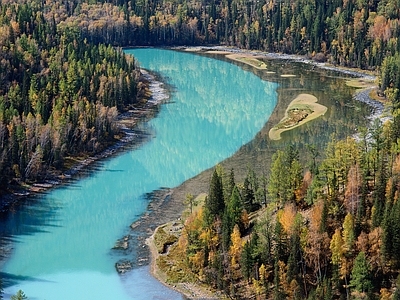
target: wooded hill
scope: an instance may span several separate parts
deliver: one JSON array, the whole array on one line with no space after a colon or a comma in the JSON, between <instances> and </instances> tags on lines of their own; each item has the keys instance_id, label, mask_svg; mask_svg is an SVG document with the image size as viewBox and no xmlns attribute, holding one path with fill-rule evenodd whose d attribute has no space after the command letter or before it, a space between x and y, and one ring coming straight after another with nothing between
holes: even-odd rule
<instances>
[{"instance_id":1,"label":"wooded hill","mask_svg":"<svg viewBox=\"0 0 400 300\"><path fill-rule=\"evenodd\" d=\"M352 298L357 299L399 299L400 207L399 195L400 161L400 118L399 103L400 74L399 35L400 1L373 1L354 0L312 1L245 1L241 0L165 1L140 0L136 1L24 0L12 1L1 0L0 10L0 187L7 187L11 181L34 180L42 175L45 168L61 168L66 156L98 151L115 133L114 121L119 110L136 102L138 73L133 60L111 46L146 45L201 45L218 44L265 51L303 54L320 61L327 61L333 64L379 71L381 87L392 106L393 121L383 126L378 122L363 134L359 143L352 140L332 141L324 151L320 164L302 165L295 148L275 153L268 178L258 179L251 171L243 185L236 185L234 174L227 176L221 170L214 174L204 209L189 218L177 249L194 276L233 297L316 299ZM268 206L260 211L253 226L248 216L264 205Z\"/></svg>"},{"instance_id":2,"label":"wooded hill","mask_svg":"<svg viewBox=\"0 0 400 300\"><path fill-rule=\"evenodd\" d=\"M380 1L348 0L318 1L288 0L281 1L225 0L184 1L180 0L97 1L96 5L89 1L76 1L58 1L52 5L51 11L57 14L56 21L79 26L83 36L94 42L103 42L118 45L184 45L221 44L248 49L256 49L265 51L304 54L336 64L369 69L375 69L380 66L386 56L395 54L400 48L399 34L400 2L389 0Z\"/></svg>"},{"instance_id":3,"label":"wooded hill","mask_svg":"<svg viewBox=\"0 0 400 300\"><path fill-rule=\"evenodd\" d=\"M150 0L128 1L85 1L77 0L63 1L9 1L3 0L0 5L1 69L0 142L2 146L0 165L0 186L6 186L11 178L21 180L38 178L44 167L62 167L64 155L98 151L106 140L112 139L114 133L112 124L119 109L136 101L138 73L135 69L133 60L110 46L147 45L188 45L219 44L266 51L304 54L315 59L341 65L381 71L381 89L394 104L393 111L397 111L400 62L398 52L400 48L399 25L400 4L395 1L249 1L228 0L224 1L157 1ZM398 113L394 113L397 125Z\"/></svg>"},{"instance_id":4,"label":"wooded hill","mask_svg":"<svg viewBox=\"0 0 400 300\"><path fill-rule=\"evenodd\" d=\"M400 299L400 147L398 139L393 140L393 124L383 126L378 119L369 130L362 130L359 143L351 138L339 141L332 138L323 153L324 159L302 163L297 149L290 147L284 150L278 150L273 156L271 169L264 172L269 176L260 178L250 169L243 183L236 183L233 170L228 174L219 166L214 171L207 196L201 209L195 211L186 217L179 240L174 244L173 233L165 233L165 240L173 243L168 252L158 258L157 264L166 274L170 284L186 281L207 284L217 291L221 291L230 299ZM195 203L195 198L188 194L186 203L192 208ZM316 158L316 149L310 148L310 157Z\"/></svg>"},{"instance_id":5,"label":"wooded hill","mask_svg":"<svg viewBox=\"0 0 400 300\"><path fill-rule=\"evenodd\" d=\"M139 71L135 67L134 58L109 45L90 43L81 36L79 29L75 26L60 28L56 23L54 16L45 15L45 7L31 2L23 4L7 3L3 1L0 6L0 186L2 191L9 186L11 179L20 182L40 179L52 168L62 169L65 156L99 152L109 142L113 141L116 130L115 122L118 112L137 101Z\"/></svg>"}]
</instances>

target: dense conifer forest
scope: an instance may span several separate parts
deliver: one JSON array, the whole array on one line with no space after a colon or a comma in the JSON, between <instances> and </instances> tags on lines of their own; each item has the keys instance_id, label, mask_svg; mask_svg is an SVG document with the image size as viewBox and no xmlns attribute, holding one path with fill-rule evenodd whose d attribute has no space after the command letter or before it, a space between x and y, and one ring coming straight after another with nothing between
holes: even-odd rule
<instances>
[{"instance_id":1,"label":"dense conifer forest","mask_svg":"<svg viewBox=\"0 0 400 300\"><path fill-rule=\"evenodd\" d=\"M137 101L139 71L135 67L133 57L125 55L122 50L100 43L94 44L84 39L76 26L61 27L56 24L54 16L45 15L45 7L38 4L29 2L20 4L10 3L2 3L0 7L0 182L2 189L10 184L11 180L21 182L40 179L52 168L61 169L66 156L84 153L95 153L104 148L105 144L114 140L116 129L115 123L118 112Z\"/></svg>"},{"instance_id":2,"label":"dense conifer forest","mask_svg":"<svg viewBox=\"0 0 400 300\"><path fill-rule=\"evenodd\" d=\"M377 120L370 128L360 132L360 139L331 140L326 149L319 149L321 157L307 164L300 162L298 150L291 147L276 152L267 177L259 178L251 169L244 183L235 182L234 172L216 168L204 206L187 218L181 238L174 248L185 260L180 262L186 277L202 281L234 298L285 299L400 299L400 105L400 2L393 0L372 1L356 0L309 1L299 0L203 0L199 1L165 0L114 0L110 1L56 0L10 1L0 0L0 187L7 187L10 183L37 180L44 176L49 168L61 169L67 156L97 152L113 139L117 129L115 122L118 113L137 102L139 73L133 58L123 54L119 46L166 45L222 45L248 49L305 55L314 60L328 62L335 65L376 71L379 75L380 90L386 97L394 118L383 125Z\"/></svg>"},{"instance_id":3,"label":"dense conifer forest","mask_svg":"<svg viewBox=\"0 0 400 300\"><path fill-rule=\"evenodd\" d=\"M399 299L400 295L400 194L399 181L400 151L398 139L393 140L393 126L376 121L371 128L363 131L358 142L351 138L336 141L333 136L323 153L324 159L305 163L301 161L298 150L291 146L273 154L271 170L266 170L267 177L259 177L250 168L244 182L235 182L234 169L228 172L218 165L212 176L207 197L199 209L195 209L186 217L180 238L169 251L168 255L160 256L157 261L158 266L165 271L171 283L185 281L202 282L223 293L230 299ZM188 195L186 203L192 205L197 201L192 195ZM175 241L167 235L166 241ZM310 152L316 153L312 146Z\"/></svg>"}]
</instances>

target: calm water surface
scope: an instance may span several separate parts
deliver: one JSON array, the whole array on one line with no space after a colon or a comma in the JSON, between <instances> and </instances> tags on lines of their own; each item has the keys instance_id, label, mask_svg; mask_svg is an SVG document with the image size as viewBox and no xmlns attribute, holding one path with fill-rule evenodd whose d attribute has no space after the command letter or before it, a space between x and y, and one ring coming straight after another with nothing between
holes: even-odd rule
<instances>
[{"instance_id":1,"label":"calm water surface","mask_svg":"<svg viewBox=\"0 0 400 300\"><path fill-rule=\"evenodd\" d=\"M54 190L39 199L29 199L21 210L2 216L0 227L2 240L12 242L12 256L1 266L1 275L6 284L6 298L21 288L30 299L181 299L180 295L162 286L148 274L148 267L141 267L122 277L116 274L114 265L118 258L111 250L116 240L127 232L128 226L147 210L148 201L144 195L161 187L174 187L232 155L242 146L254 138L267 121L277 103L276 83L265 81L235 65L226 62L187 53L153 49L136 49L126 51L135 55L141 67L158 72L174 89L169 103L162 106L157 117L146 124L141 125L155 136L139 148L125 153L101 163L99 170L72 185Z\"/></svg>"}]
</instances>

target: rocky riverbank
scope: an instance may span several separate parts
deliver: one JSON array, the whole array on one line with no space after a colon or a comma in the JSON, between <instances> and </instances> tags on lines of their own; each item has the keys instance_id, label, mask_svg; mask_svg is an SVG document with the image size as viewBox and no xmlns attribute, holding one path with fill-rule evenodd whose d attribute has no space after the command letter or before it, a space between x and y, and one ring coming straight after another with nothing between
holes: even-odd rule
<instances>
[{"instance_id":1,"label":"rocky riverbank","mask_svg":"<svg viewBox=\"0 0 400 300\"><path fill-rule=\"evenodd\" d=\"M304 63L305 64L310 64L321 69L323 69L338 72L355 77L364 78L362 79L374 81L376 79L376 75L374 75L370 72L365 71L357 69L352 69L339 66L330 65L330 64L322 62L318 62L309 58L305 56L300 55L277 53L271 53L263 52L255 50L251 50L241 49L223 46L203 46L199 47L174 47L174 49L195 52L206 52L211 51L214 53L240 54L247 55L251 55L259 57L264 57L268 59L276 59L287 60Z\"/></svg>"}]
</instances>

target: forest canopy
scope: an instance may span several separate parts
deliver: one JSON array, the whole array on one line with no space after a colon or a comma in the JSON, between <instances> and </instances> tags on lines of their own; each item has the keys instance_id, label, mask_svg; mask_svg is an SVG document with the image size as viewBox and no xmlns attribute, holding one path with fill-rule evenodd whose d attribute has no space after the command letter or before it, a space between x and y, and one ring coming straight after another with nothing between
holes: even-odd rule
<instances>
[{"instance_id":1,"label":"forest canopy","mask_svg":"<svg viewBox=\"0 0 400 300\"><path fill-rule=\"evenodd\" d=\"M210 0L198 2L194 1L141 0L89 1L74 0L66 1L4 1L0 2L0 42L1 46L0 77L0 142L3 147L0 164L2 186L12 178L24 180L40 177L44 166L60 168L66 155L82 152L95 152L102 148L105 142L112 140L115 130L114 121L118 111L136 101L139 71L135 68L134 60L111 46L148 45L206 45L215 44L274 52L302 54L319 61L326 61L332 64L380 71L380 87L393 104L394 123L398 124L399 80L400 59L399 22L399 7L396 1L301 1L252 1L234 0L220 1Z\"/></svg>"},{"instance_id":2,"label":"forest canopy","mask_svg":"<svg viewBox=\"0 0 400 300\"><path fill-rule=\"evenodd\" d=\"M219 169L214 172L203 208L191 214L176 248L187 267L196 279L204 282L230 296L307 299L334 299L344 297L358 299L399 299L400 235L400 193L400 92L400 2L392 0L373 1L357 0L308 1L300 0L210 0L194 1L172 0L56 0L0 0L0 187L7 187L10 183L39 180L45 175L47 169L62 169L66 156L96 153L112 141L117 130L115 121L119 112L137 103L139 72L133 57L124 54L119 46L176 45L222 45L263 51L305 55L317 61L378 72L380 88L391 105L393 120L384 125L377 121L360 136L360 141L349 139L329 143L320 162L309 168L301 163L297 149L290 148L275 152L268 178L259 179L251 170L242 185L236 184L233 171L228 175Z\"/></svg>"},{"instance_id":3,"label":"forest canopy","mask_svg":"<svg viewBox=\"0 0 400 300\"><path fill-rule=\"evenodd\" d=\"M392 127L377 120L371 128L363 133L359 142L351 138L336 141L334 135L324 151L326 157L315 164L301 161L299 151L292 146L278 151L273 155L271 168L264 171L267 176L259 177L250 168L242 184L235 181L234 169L227 173L220 165L214 170L204 202L194 209L190 202L190 211L183 215L184 223L179 239L164 255L158 257L157 264L168 276L169 283L174 284L184 281L200 282L232 299L399 299L400 279L400 210L399 191L400 151L399 142L391 140ZM199 199L189 194L188 199ZM171 240L167 233L166 240Z\"/></svg>"},{"instance_id":4,"label":"forest canopy","mask_svg":"<svg viewBox=\"0 0 400 300\"><path fill-rule=\"evenodd\" d=\"M112 141L116 132L115 122L118 112L137 101L137 87L139 74L132 56L125 55L121 49L114 48L110 45L91 43L84 39L76 26L65 26L61 28L56 22L55 17L46 16L44 7L40 7L37 3L7 4L3 2L0 6L0 181L1 187L6 187L11 179L26 181L40 179L49 168L62 168L66 155L76 155L80 153L95 153L104 147L106 143Z\"/></svg>"}]
</instances>

